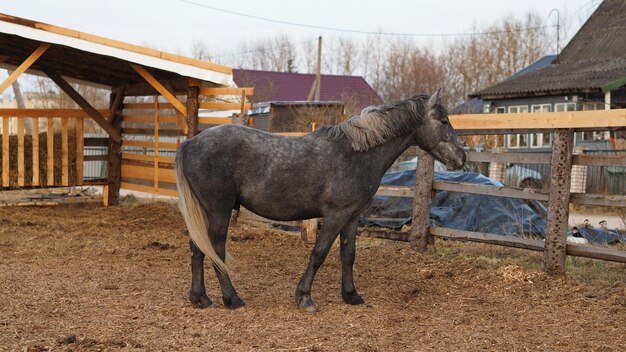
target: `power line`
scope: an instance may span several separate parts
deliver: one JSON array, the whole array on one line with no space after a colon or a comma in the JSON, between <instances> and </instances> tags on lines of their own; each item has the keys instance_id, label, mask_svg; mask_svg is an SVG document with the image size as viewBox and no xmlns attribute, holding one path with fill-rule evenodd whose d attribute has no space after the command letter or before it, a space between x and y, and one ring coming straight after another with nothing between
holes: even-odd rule
<instances>
[{"instance_id":1,"label":"power line","mask_svg":"<svg viewBox=\"0 0 626 352\"><path fill-rule=\"evenodd\" d=\"M177 0L180 2L224 13L258 20L268 22L313 29L317 29L329 31L368 35L391 36L418 37L448 37L471 36L497 34L512 33L530 31L554 27L554 25L548 25L522 28L510 30L463 33L410 33L378 32L360 30L343 28L314 25L287 21L258 16L239 12L215 7L189 0Z\"/></svg>"}]
</instances>

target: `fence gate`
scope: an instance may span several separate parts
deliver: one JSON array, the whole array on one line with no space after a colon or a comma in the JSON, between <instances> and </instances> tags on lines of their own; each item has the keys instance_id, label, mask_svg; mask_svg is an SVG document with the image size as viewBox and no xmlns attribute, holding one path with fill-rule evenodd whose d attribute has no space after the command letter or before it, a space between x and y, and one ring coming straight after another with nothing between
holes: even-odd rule
<instances>
[{"instance_id":1,"label":"fence gate","mask_svg":"<svg viewBox=\"0 0 626 352\"><path fill-rule=\"evenodd\" d=\"M176 110L174 106L161 96L156 95L149 97L140 97L141 101L125 102L123 107L122 142L121 188L170 196L177 196L176 192L174 166L175 154L178 147L187 137L188 128L186 118ZM245 96L253 94L253 89L247 88L200 88L197 132L221 124L232 123L232 113L241 113L251 108L251 104L245 102Z\"/></svg>"}]
</instances>

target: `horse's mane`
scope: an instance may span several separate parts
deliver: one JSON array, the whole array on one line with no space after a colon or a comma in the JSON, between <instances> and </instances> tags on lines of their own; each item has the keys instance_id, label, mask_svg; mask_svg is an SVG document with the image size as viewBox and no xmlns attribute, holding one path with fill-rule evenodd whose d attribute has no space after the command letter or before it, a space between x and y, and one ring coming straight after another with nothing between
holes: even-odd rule
<instances>
[{"instance_id":1,"label":"horse's mane","mask_svg":"<svg viewBox=\"0 0 626 352\"><path fill-rule=\"evenodd\" d=\"M316 132L327 135L333 138L346 137L354 151L366 151L376 146L384 143L388 140L395 137L407 134L414 129L419 120L423 118L425 113L425 106L429 96L425 95L416 95L408 99L389 104L385 104L377 106L370 106L363 109L360 115L356 115L337 125L320 127Z\"/></svg>"}]
</instances>

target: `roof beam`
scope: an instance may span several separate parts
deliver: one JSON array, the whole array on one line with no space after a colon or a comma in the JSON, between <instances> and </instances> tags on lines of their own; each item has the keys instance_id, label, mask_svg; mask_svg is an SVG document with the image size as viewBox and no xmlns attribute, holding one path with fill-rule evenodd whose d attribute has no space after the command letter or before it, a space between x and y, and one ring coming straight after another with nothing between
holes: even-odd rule
<instances>
[{"instance_id":1,"label":"roof beam","mask_svg":"<svg viewBox=\"0 0 626 352\"><path fill-rule=\"evenodd\" d=\"M179 101L173 93L172 93L162 84L143 67L135 64L130 63L129 65L141 76L156 90L172 104L176 110L182 114L183 116L187 116L187 111L186 106Z\"/></svg>"},{"instance_id":2,"label":"roof beam","mask_svg":"<svg viewBox=\"0 0 626 352\"><path fill-rule=\"evenodd\" d=\"M50 43L43 43L39 45L39 46L25 61L20 64L6 80L0 85L0 94L4 92L19 76L29 69L32 64L50 47Z\"/></svg>"},{"instance_id":3,"label":"roof beam","mask_svg":"<svg viewBox=\"0 0 626 352\"><path fill-rule=\"evenodd\" d=\"M121 132L117 129L97 110L74 89L57 71L47 70L44 72L80 107L109 134L110 138L116 142L120 143L122 139Z\"/></svg>"}]
</instances>

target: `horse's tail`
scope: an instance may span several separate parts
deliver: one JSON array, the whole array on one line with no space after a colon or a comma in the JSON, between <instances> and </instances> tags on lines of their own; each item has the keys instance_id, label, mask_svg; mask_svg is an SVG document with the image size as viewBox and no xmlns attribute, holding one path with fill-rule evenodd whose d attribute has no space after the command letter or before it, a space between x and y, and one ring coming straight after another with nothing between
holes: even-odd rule
<instances>
[{"instance_id":1,"label":"horse's tail","mask_svg":"<svg viewBox=\"0 0 626 352\"><path fill-rule=\"evenodd\" d=\"M209 223L205 211L190 186L186 176L183 170L183 164L182 160L184 143L177 154L175 164L177 189L179 198L178 205L187 226L191 239L195 244L211 261L217 269L228 274L228 268L225 263L218 255L215 250L209 237L208 230Z\"/></svg>"}]
</instances>

